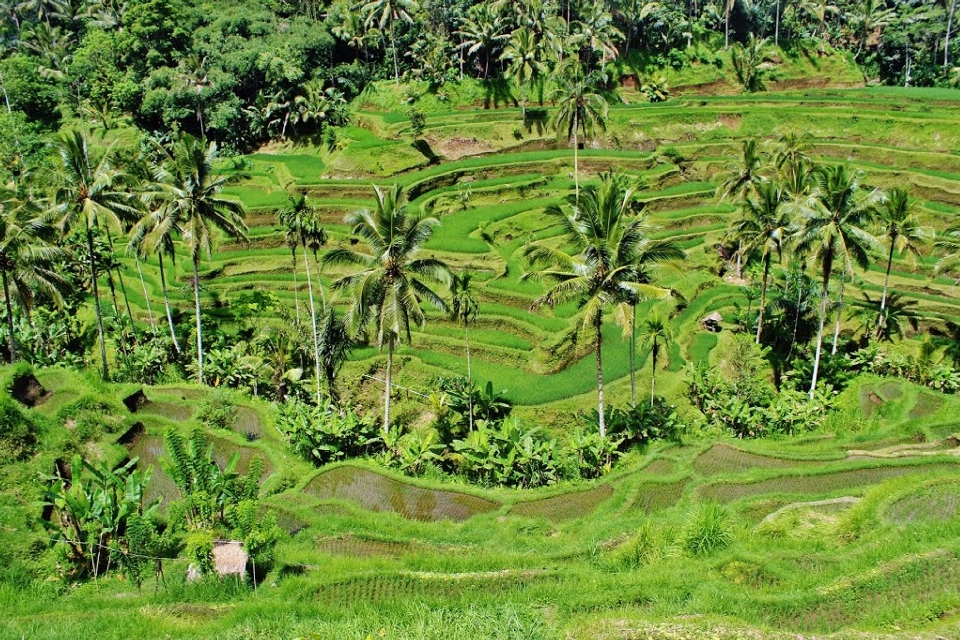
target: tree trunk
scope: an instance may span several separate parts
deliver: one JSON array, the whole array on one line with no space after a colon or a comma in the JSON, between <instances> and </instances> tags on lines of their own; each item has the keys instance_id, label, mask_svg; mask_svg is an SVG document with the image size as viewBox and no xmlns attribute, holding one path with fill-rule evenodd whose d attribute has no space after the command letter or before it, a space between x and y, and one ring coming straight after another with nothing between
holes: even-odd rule
<instances>
[{"instance_id":1,"label":"tree trunk","mask_svg":"<svg viewBox=\"0 0 960 640\"><path fill-rule=\"evenodd\" d=\"M729 49L729 25L731 4L731 0L725 0L725 50Z\"/></svg>"},{"instance_id":2,"label":"tree trunk","mask_svg":"<svg viewBox=\"0 0 960 640\"><path fill-rule=\"evenodd\" d=\"M651 353L652 359L651 386L650 407L653 408L655 395L655 387L656 365L658 357L659 345L655 337L652 344L652 349Z\"/></svg>"},{"instance_id":3,"label":"tree trunk","mask_svg":"<svg viewBox=\"0 0 960 640\"><path fill-rule=\"evenodd\" d=\"M143 277L141 265L138 257L136 253L134 253L135 262L147 305L148 314L149 320L154 337L157 337L157 327L150 300L147 288Z\"/></svg>"},{"instance_id":4,"label":"tree trunk","mask_svg":"<svg viewBox=\"0 0 960 640\"><path fill-rule=\"evenodd\" d=\"M388 356L385 377L385 393L384 408L385 406L383 429L385 434L389 433L390 407L391 383L391 374L393 357L394 343L394 339L392 334L388 341Z\"/></svg>"},{"instance_id":5,"label":"tree trunk","mask_svg":"<svg viewBox=\"0 0 960 640\"><path fill-rule=\"evenodd\" d=\"M195 305L198 357L198 380L199 384L203 385L203 352L202 337L201 316L200 295L199 291L198 258L194 256L193 263Z\"/></svg>"},{"instance_id":6,"label":"tree trunk","mask_svg":"<svg viewBox=\"0 0 960 640\"><path fill-rule=\"evenodd\" d=\"M631 305L632 312L630 324L631 335L630 338L630 369L631 391L631 406L636 407L636 304Z\"/></svg>"},{"instance_id":7,"label":"tree trunk","mask_svg":"<svg viewBox=\"0 0 960 640\"><path fill-rule=\"evenodd\" d=\"M308 253L305 245L303 252L308 283L308 290L311 314L314 343L317 404L319 407L321 403L321 383L320 364L319 339L316 310L313 293L311 272L308 259Z\"/></svg>"},{"instance_id":8,"label":"tree trunk","mask_svg":"<svg viewBox=\"0 0 960 640\"><path fill-rule=\"evenodd\" d=\"M579 200L579 182L578 159L578 149L579 145L578 140L578 115L575 111L574 118L573 134L574 148L574 161L575 169L574 173L575 183L575 201L578 206Z\"/></svg>"},{"instance_id":9,"label":"tree trunk","mask_svg":"<svg viewBox=\"0 0 960 640\"><path fill-rule=\"evenodd\" d=\"M390 33L393 63L395 71L395 83L399 85L399 72L397 52L394 31L394 20L391 19L390 24Z\"/></svg>"},{"instance_id":10,"label":"tree trunk","mask_svg":"<svg viewBox=\"0 0 960 640\"><path fill-rule=\"evenodd\" d=\"M768 254L764 260L764 268L761 289L761 296L760 305L758 313L758 323L756 335L756 344L760 344L761 339L763 318L764 313L767 289L770 266L770 259Z\"/></svg>"},{"instance_id":11,"label":"tree trunk","mask_svg":"<svg viewBox=\"0 0 960 640\"><path fill-rule=\"evenodd\" d=\"M949 48L952 31L952 27L956 6L956 0L953 0L951 4L946 31L944 50L944 62L943 66L945 72L949 67Z\"/></svg>"},{"instance_id":12,"label":"tree trunk","mask_svg":"<svg viewBox=\"0 0 960 640\"><path fill-rule=\"evenodd\" d=\"M599 430L601 438L606 436L606 429L604 409L603 383L602 366L602 317L601 313L597 313L594 322L596 334L596 358L597 372L598 394L598 408Z\"/></svg>"},{"instance_id":13,"label":"tree trunk","mask_svg":"<svg viewBox=\"0 0 960 640\"><path fill-rule=\"evenodd\" d=\"M103 374L103 380L109 381L109 373L106 354L105 342L102 315L102 311L100 306L96 264L93 242L93 234L91 226L87 226L86 232L91 273L91 278L99 339Z\"/></svg>"},{"instance_id":14,"label":"tree trunk","mask_svg":"<svg viewBox=\"0 0 960 640\"><path fill-rule=\"evenodd\" d=\"M297 324L299 325L301 321L300 306L299 300L297 272L295 249L292 252L292 265L294 284L295 308Z\"/></svg>"},{"instance_id":15,"label":"tree trunk","mask_svg":"<svg viewBox=\"0 0 960 640\"><path fill-rule=\"evenodd\" d=\"M823 333L828 295L828 289L830 274L832 267L832 256L827 254L823 268L823 277L822 284L823 288L822 295L820 313L819 324L811 386L809 392L809 396L812 401L813 398L819 371L819 366L822 348L823 337Z\"/></svg>"},{"instance_id":16,"label":"tree trunk","mask_svg":"<svg viewBox=\"0 0 960 640\"><path fill-rule=\"evenodd\" d=\"M780 0L777 0L776 5L775 28L775 47L779 47L779 37L780 15Z\"/></svg>"},{"instance_id":17,"label":"tree trunk","mask_svg":"<svg viewBox=\"0 0 960 640\"><path fill-rule=\"evenodd\" d=\"M795 319L790 348L787 358L788 362L792 360L792 354L796 341L799 325L799 321L801 313L801 308L803 292L803 282L802 278L798 278L797 293L797 301L795 311Z\"/></svg>"},{"instance_id":18,"label":"tree trunk","mask_svg":"<svg viewBox=\"0 0 960 640\"><path fill-rule=\"evenodd\" d=\"M2 280L7 316L8 329L9 333L8 340L8 346L11 364L17 360L17 356L15 334L15 329L13 319L13 311L11 297L8 282L8 278L6 269L0 269L0 276Z\"/></svg>"},{"instance_id":19,"label":"tree trunk","mask_svg":"<svg viewBox=\"0 0 960 640\"><path fill-rule=\"evenodd\" d=\"M163 264L163 253L161 249L158 253L160 276L165 308L172 341L174 347L177 354L181 354L181 351L176 337L174 324L172 318L172 314L168 296L165 276L165 272Z\"/></svg>"},{"instance_id":20,"label":"tree trunk","mask_svg":"<svg viewBox=\"0 0 960 640\"><path fill-rule=\"evenodd\" d=\"M880 307L880 313L878 317L878 327L877 336L878 338L882 335L884 321L883 320L883 310L884 312L887 297L888 289L894 251L895 237L891 237L891 244L888 256L888 263L886 269L883 289Z\"/></svg>"},{"instance_id":21,"label":"tree trunk","mask_svg":"<svg viewBox=\"0 0 960 640\"><path fill-rule=\"evenodd\" d=\"M471 359L469 337L469 320L465 320L465 339L467 364L468 392L468 405L469 427L470 432L472 432L474 428L473 393Z\"/></svg>"},{"instance_id":22,"label":"tree trunk","mask_svg":"<svg viewBox=\"0 0 960 640\"><path fill-rule=\"evenodd\" d=\"M831 355L836 355L840 330L841 326L843 307L845 272L841 274L841 280L838 298L837 316L833 338L833 342L831 351Z\"/></svg>"}]
</instances>

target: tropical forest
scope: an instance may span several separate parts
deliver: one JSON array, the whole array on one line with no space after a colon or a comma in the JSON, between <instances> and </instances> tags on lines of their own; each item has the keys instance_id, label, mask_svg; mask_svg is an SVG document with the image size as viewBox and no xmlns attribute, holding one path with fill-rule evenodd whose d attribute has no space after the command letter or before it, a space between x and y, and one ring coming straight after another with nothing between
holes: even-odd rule
<instances>
[{"instance_id":1,"label":"tropical forest","mask_svg":"<svg viewBox=\"0 0 960 640\"><path fill-rule=\"evenodd\" d=\"M954 0L0 0L0 640L179 638L230 640L836 640L960 639L960 49Z\"/></svg>"}]
</instances>

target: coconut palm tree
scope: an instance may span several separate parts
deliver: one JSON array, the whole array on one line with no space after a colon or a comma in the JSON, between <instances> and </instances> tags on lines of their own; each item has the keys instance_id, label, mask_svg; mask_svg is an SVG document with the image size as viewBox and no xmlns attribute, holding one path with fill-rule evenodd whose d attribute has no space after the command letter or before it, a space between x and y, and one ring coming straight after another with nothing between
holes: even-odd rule
<instances>
[{"instance_id":1,"label":"coconut palm tree","mask_svg":"<svg viewBox=\"0 0 960 640\"><path fill-rule=\"evenodd\" d=\"M643 320L640 326L640 334L643 339L642 348L650 347L652 360L650 407L654 406L657 361L662 348L667 348L673 343L674 333L665 320L658 314L653 314Z\"/></svg>"},{"instance_id":2,"label":"coconut palm tree","mask_svg":"<svg viewBox=\"0 0 960 640\"><path fill-rule=\"evenodd\" d=\"M320 340L318 326L318 317L313 290L311 270L308 258L308 248L312 242L317 241L322 245L326 240L326 233L316 222L315 213L309 205L305 195L301 194L290 195L290 205L278 213L279 221L287 227L287 236L302 245L308 289L314 345L314 350L317 404L321 405L321 379ZM291 244L291 251L295 254L295 245Z\"/></svg>"},{"instance_id":3,"label":"coconut palm tree","mask_svg":"<svg viewBox=\"0 0 960 640\"><path fill-rule=\"evenodd\" d=\"M556 283L532 303L533 308L576 300L582 312L582 329L592 329L594 333L597 377L599 425L601 436L606 436L602 366L602 322L605 309L630 298L638 299L661 298L670 296L669 290L648 284L640 260L645 254L648 264L675 257L674 250L660 252L647 234L645 220L629 217L635 191L621 174L604 173L600 175L600 185L585 190L581 198L567 197L568 210L554 205L545 212L563 228L565 245L571 247L571 252L542 243L530 244L523 253L533 267L543 268L523 274L522 279L548 280Z\"/></svg>"},{"instance_id":4,"label":"coconut palm tree","mask_svg":"<svg viewBox=\"0 0 960 640\"><path fill-rule=\"evenodd\" d=\"M943 250L945 253L938 261L935 266L936 273L947 273L951 274L957 271L960 266L960 225L954 225L943 232L936 240L934 246L938 249Z\"/></svg>"},{"instance_id":5,"label":"coconut palm tree","mask_svg":"<svg viewBox=\"0 0 960 640\"><path fill-rule=\"evenodd\" d=\"M450 288L451 297L450 312L451 318L464 326L467 367L468 412L469 430L473 432L473 391L469 334L469 326L471 321L475 321L479 314L479 303L475 295L473 284L474 272L465 270L460 273L452 273Z\"/></svg>"},{"instance_id":6,"label":"coconut palm tree","mask_svg":"<svg viewBox=\"0 0 960 640\"><path fill-rule=\"evenodd\" d=\"M156 252L158 258L161 287L171 340L177 354L181 352L177 338L168 293L164 255L168 255L175 266L175 240L179 233L179 210L169 206L169 202L164 199L165 193L162 182L154 182L143 195L149 209L134 226L131 231L128 251L134 254L138 261ZM159 167L156 174L158 180L166 180L166 173Z\"/></svg>"},{"instance_id":7,"label":"coconut palm tree","mask_svg":"<svg viewBox=\"0 0 960 640\"><path fill-rule=\"evenodd\" d=\"M386 27L389 30L395 75L395 82L399 85L399 71L395 32L395 25L398 20L409 24L413 22L413 15L419 8L419 4L414 0L370 0L361 6L360 11L365 16L364 21L365 27L369 29L376 26L382 33Z\"/></svg>"},{"instance_id":8,"label":"coconut palm tree","mask_svg":"<svg viewBox=\"0 0 960 640\"><path fill-rule=\"evenodd\" d=\"M458 33L461 37L461 48L466 50L467 54L474 55L482 51L484 56L483 79L486 80L489 76L490 61L495 56L496 52L510 36L504 30L505 24L500 5L496 3L479 3L469 9Z\"/></svg>"},{"instance_id":9,"label":"coconut palm tree","mask_svg":"<svg viewBox=\"0 0 960 640\"><path fill-rule=\"evenodd\" d=\"M556 109L553 119L553 127L559 133L564 132L568 142L573 139L574 161L575 199L579 199L579 175L578 152L580 141L580 133L585 138L592 134L596 127L605 130L608 113L608 103L598 91L597 87L601 79L599 75L586 73L578 58L569 58L558 72L560 85L555 95Z\"/></svg>"},{"instance_id":10,"label":"coconut palm tree","mask_svg":"<svg viewBox=\"0 0 960 640\"><path fill-rule=\"evenodd\" d=\"M546 68L540 59L541 55L541 47L533 31L525 27L521 27L513 32L500 58L509 62L507 73L521 86L521 101L522 119L526 121L525 110L526 106L528 85L534 84Z\"/></svg>"},{"instance_id":11,"label":"coconut palm tree","mask_svg":"<svg viewBox=\"0 0 960 640\"><path fill-rule=\"evenodd\" d=\"M879 310L881 322L887 301L888 289L893 257L895 252L902 254L908 253L917 258L921 257L920 249L932 234L929 229L922 227L907 191L899 187L891 190L886 196L882 204L877 210L877 221L883 236L889 240L889 249L883 289ZM877 326L878 335L883 331L883 326Z\"/></svg>"},{"instance_id":12,"label":"coconut palm tree","mask_svg":"<svg viewBox=\"0 0 960 640\"><path fill-rule=\"evenodd\" d=\"M177 230L189 254L193 269L193 282L197 339L197 375L199 383L203 385L203 350L201 318L199 265L203 253L211 255L214 229L218 229L233 238L246 238L246 226L243 220L244 210L240 203L220 197L223 189L246 178L244 174L216 175L213 171L213 163L217 156L217 146L185 133L174 145L167 187L169 194L168 206L175 221Z\"/></svg>"},{"instance_id":13,"label":"coconut palm tree","mask_svg":"<svg viewBox=\"0 0 960 640\"><path fill-rule=\"evenodd\" d=\"M104 229L120 232L124 221L136 219L137 211L131 204L124 174L112 165L113 155L111 150L91 150L87 138L80 132L75 130L59 136L53 144L58 156L56 167L52 177L54 187L51 214L59 220L58 225L64 231L81 227L86 239L103 374L104 380L109 379L102 311L100 304L98 282L99 271L94 246L94 236L97 230Z\"/></svg>"},{"instance_id":14,"label":"coconut palm tree","mask_svg":"<svg viewBox=\"0 0 960 640\"><path fill-rule=\"evenodd\" d=\"M761 172L762 162L757 142L754 138L742 140L740 157L727 163L725 170L720 177L721 181L717 188L716 193L721 200L731 197L745 199L753 190L755 186L762 178ZM736 255L736 276L739 280L742 276L742 246L738 244Z\"/></svg>"},{"instance_id":15,"label":"coconut palm tree","mask_svg":"<svg viewBox=\"0 0 960 640\"><path fill-rule=\"evenodd\" d=\"M339 278L334 284L335 289L347 292L350 298L349 323L356 327L372 324L375 328L378 345L387 347L383 431L389 434L391 380L393 356L396 344L405 339L409 342L411 325L420 327L427 321L419 303L425 299L440 310L447 310L446 303L425 281L447 284L451 281L450 269L437 258L416 258L417 253L428 240L439 220L408 211L401 186L395 185L388 189L374 188L377 205L374 210L364 209L348 215L346 220L365 247L362 251L340 248L331 250L323 258L323 265L360 267L358 271Z\"/></svg>"},{"instance_id":16,"label":"coconut palm tree","mask_svg":"<svg viewBox=\"0 0 960 640\"><path fill-rule=\"evenodd\" d=\"M743 255L759 254L762 270L760 300L755 343L760 344L772 257L780 259L791 229L791 218L788 212L788 195L781 185L773 181L762 181L755 186L755 195L745 197L741 204L742 217L735 223L730 235L738 242Z\"/></svg>"},{"instance_id":17,"label":"coconut palm tree","mask_svg":"<svg viewBox=\"0 0 960 640\"><path fill-rule=\"evenodd\" d=\"M60 292L66 281L51 267L54 261L63 257L64 251L46 241L53 237L55 230L28 194L23 192L19 184L0 186L0 272L7 315L8 345L10 362L17 361L17 354L13 306L14 294L19 301L22 308L29 309L33 303L36 292L40 292L59 305L64 301Z\"/></svg>"},{"instance_id":18,"label":"coconut palm tree","mask_svg":"<svg viewBox=\"0 0 960 640\"><path fill-rule=\"evenodd\" d=\"M852 273L853 263L865 269L869 262L868 250L878 243L867 229L871 221L871 213L880 197L876 191L865 194L861 188L862 173L850 171L845 164L820 168L816 174L816 187L813 194L802 206L802 216L797 233L797 250L809 255L820 265L822 284L820 312L813 372L809 394L813 400L819 369L830 282L835 263L839 262L844 273Z\"/></svg>"}]
</instances>

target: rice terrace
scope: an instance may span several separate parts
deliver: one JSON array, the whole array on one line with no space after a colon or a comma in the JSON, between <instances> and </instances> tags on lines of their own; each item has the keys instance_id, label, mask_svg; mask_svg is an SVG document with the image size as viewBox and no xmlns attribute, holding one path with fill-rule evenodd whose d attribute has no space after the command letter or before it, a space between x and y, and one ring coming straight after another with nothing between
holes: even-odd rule
<instances>
[{"instance_id":1,"label":"rice terrace","mask_svg":"<svg viewBox=\"0 0 960 640\"><path fill-rule=\"evenodd\" d=\"M0 4L0 503L0 638L435 639L663 639L960 638L960 76L954 0L653 1L290 0L41 0Z\"/></svg>"}]
</instances>

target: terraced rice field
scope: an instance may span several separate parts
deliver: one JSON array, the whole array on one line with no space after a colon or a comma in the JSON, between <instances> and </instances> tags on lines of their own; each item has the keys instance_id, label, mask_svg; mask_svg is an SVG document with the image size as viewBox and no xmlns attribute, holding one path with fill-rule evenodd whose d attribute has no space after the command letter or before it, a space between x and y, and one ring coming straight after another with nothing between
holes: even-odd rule
<instances>
[{"instance_id":1,"label":"terraced rice field","mask_svg":"<svg viewBox=\"0 0 960 640\"><path fill-rule=\"evenodd\" d=\"M442 158L434 165L410 146L404 115L361 112L335 153L255 154L242 160L254 179L230 192L247 205L251 242L223 244L201 273L208 302L229 301L245 291L268 290L291 309L297 299L306 314L306 290L302 263L296 291L290 257L275 216L290 190L306 193L321 212L331 236L330 246L350 245L349 230L342 224L345 213L372 205L372 185L403 184L413 203L442 220L425 252L479 272L481 320L473 340L475 377L491 380L518 405L532 408L575 398L591 392L588 347L558 347L558 337L574 328L573 306L532 313L529 305L543 290L538 283L519 281L527 266L520 254L529 241L551 241L560 231L543 218L543 208L560 203L572 188L572 154L546 130L532 129L513 136L517 114L511 109L428 114L424 141ZM960 129L954 116L958 102L926 99L923 92L898 94L867 89L845 91L829 90L757 96L679 98L659 105L635 104L613 105L606 130L581 152L581 180L588 185L599 171L614 169L631 174L644 186L639 198L659 237L674 239L689 250L687 260L660 268L656 278L685 298L686 308L671 313L673 302L663 303L680 341L664 383L669 390L686 361L708 360L718 338L699 329L698 319L715 310L726 316L747 303L741 287L724 284L716 274L719 261L712 247L737 214L734 207L713 197L720 171L736 156L741 139L755 137L771 141L788 132L808 131L814 136L813 159L824 162L846 162L866 172L868 186L908 185L919 202L924 223L941 228L960 212ZM411 358L398 374L400 384L421 389L437 373L461 375L465 370L461 330L437 313L430 311L428 326L400 351ZM892 272L891 289L916 303L921 314L955 321L960 319L960 290L951 279L939 279L935 290L924 283L932 259L917 264L896 260ZM605 375L609 381L626 380L625 342L612 324L605 338ZM191 309L185 259L179 262L170 292L178 311ZM381 353L358 348L344 376L360 376ZM865 291L876 294L883 280L882 256L876 255L874 265L863 275ZM150 261L144 272L153 301L161 299L156 264ZM612 384L613 401L624 400L625 386ZM327 292L339 271L320 274ZM868 396L863 411L873 414ZM144 300L132 300L145 313Z\"/></svg>"}]
</instances>

